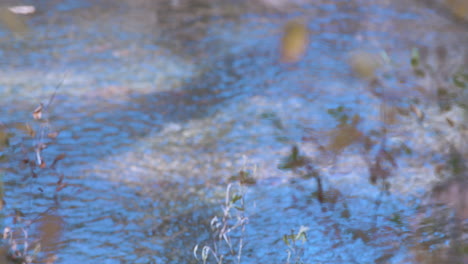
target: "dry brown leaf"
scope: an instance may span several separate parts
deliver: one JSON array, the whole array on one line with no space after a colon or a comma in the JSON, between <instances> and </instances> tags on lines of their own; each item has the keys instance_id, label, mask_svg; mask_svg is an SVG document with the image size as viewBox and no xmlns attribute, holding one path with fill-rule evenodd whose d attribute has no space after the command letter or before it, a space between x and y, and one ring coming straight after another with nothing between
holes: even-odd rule
<instances>
[{"instance_id":1,"label":"dry brown leaf","mask_svg":"<svg viewBox=\"0 0 468 264\"><path fill-rule=\"evenodd\" d=\"M60 245L60 241L61 241L64 224L62 217L57 214L53 212L47 212L42 214L38 220L37 225L37 229L39 234L41 247L44 252L55 252Z\"/></svg>"},{"instance_id":2,"label":"dry brown leaf","mask_svg":"<svg viewBox=\"0 0 468 264\"><path fill-rule=\"evenodd\" d=\"M328 145L327 149L332 151L336 153L340 152L345 148L359 140L360 140L363 134L355 127L351 125L342 125L332 132L333 136L333 138L332 142Z\"/></svg>"},{"instance_id":3,"label":"dry brown leaf","mask_svg":"<svg viewBox=\"0 0 468 264\"><path fill-rule=\"evenodd\" d=\"M47 136L52 139L55 139L59 134L60 133L56 131L54 132L48 133L48 135Z\"/></svg>"},{"instance_id":4,"label":"dry brown leaf","mask_svg":"<svg viewBox=\"0 0 468 264\"><path fill-rule=\"evenodd\" d=\"M67 155L63 153L58 155L57 155L54 160L51 166L51 167L55 167L55 165L56 165L58 161L63 160L66 156Z\"/></svg>"}]
</instances>

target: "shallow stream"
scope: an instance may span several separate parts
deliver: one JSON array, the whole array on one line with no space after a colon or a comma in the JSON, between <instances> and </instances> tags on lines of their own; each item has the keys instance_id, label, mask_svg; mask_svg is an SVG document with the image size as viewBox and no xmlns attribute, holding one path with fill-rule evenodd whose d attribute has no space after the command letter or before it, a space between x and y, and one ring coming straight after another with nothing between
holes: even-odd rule
<instances>
[{"instance_id":1,"label":"shallow stream","mask_svg":"<svg viewBox=\"0 0 468 264\"><path fill-rule=\"evenodd\" d=\"M31 255L38 263L203 263L195 259L193 249L198 244L198 259L205 244L214 249L210 223L215 215L222 220L226 189L230 178L243 171L256 183L240 187L234 182L230 194L242 193L244 211L231 207L229 225L246 216L249 220L229 234L236 252L242 236L242 263L431 263L419 257L419 252L436 251L450 243L452 237L442 231L420 231L421 210L432 187L439 179L433 169L437 159L444 160L422 146L438 144L437 135L430 128L445 118L463 124L463 110L456 107L443 114L434 114L435 124L420 126L415 118L405 117L389 137L390 145L405 142L412 146L413 153L399 162L388 194L369 182L369 170L358 149L339 149L339 155L323 157L315 142L328 142L337 124L332 110L344 106L349 115L357 114L361 117L360 130L369 131L381 126L380 109L383 101L368 90L368 82L357 76L348 62L355 52L387 57L393 63L383 70L403 78L383 76L395 91L394 105L407 104L403 95L412 94L416 86L428 85L426 80L414 77L410 63L412 49L417 48L427 52L429 64L438 64L437 50L445 50L449 66L448 76L467 62L468 30L449 17L441 15L420 1L284 1L178 1L36 0L36 13L22 17L29 28L27 33L10 32L4 24L0 29L0 124L9 144L0 145L5 206L2 210L3 226L18 231L3 241L2 258L16 240L22 255ZM293 20L302 22L308 30L309 40L305 55L296 63L281 62L281 43L285 25ZM312 158L320 173L327 201L318 203L316 180L299 177L300 173L278 168L291 151L292 145L298 145L301 153ZM226 241L220 238L217 256L226 255L226 263L238 263L230 254ZM450 140L464 147L463 134L442 130ZM285 237L298 232L302 226L307 228L307 241ZM43 103L40 120L33 119L33 110ZM28 251L24 254L24 240L28 242ZM48 146L38 151L38 143ZM215 263L212 254L207 263Z\"/></svg>"}]
</instances>

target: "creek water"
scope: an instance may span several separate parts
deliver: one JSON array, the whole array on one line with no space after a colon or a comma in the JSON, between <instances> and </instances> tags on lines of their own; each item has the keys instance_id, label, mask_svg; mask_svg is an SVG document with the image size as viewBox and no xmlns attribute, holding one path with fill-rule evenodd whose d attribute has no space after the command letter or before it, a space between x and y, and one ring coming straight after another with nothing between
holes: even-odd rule
<instances>
[{"instance_id":1,"label":"creek water","mask_svg":"<svg viewBox=\"0 0 468 264\"><path fill-rule=\"evenodd\" d=\"M414 141L417 165L413 160L399 164L399 171L390 181L393 188L384 196L380 188L369 183L368 168L356 151L345 152L337 158L316 158L326 195L332 197L325 207L314 198L317 187L315 179L301 179L296 173L278 169L284 157L288 156L292 145L299 145L302 152L311 157L322 155L316 145L304 139L312 136L318 141L326 141L337 124L329 110L342 106L366 120L361 129L369 131L381 125L379 118L381 101L368 91L366 82L355 75L348 63L351 53L364 50L390 57L395 75L410 72L411 50L416 47L432 52L441 48L448 51L450 66L466 64L468 30L419 2L395 1L267 1L261 2L239 1L63 1L45 0L37 2L36 13L23 18L29 31L19 36L0 27L0 123L10 142L2 150L2 172L5 205L2 210L3 226L18 231L3 241L3 247L10 251L14 240L22 251L28 241L27 254L42 263L202 263L194 258L193 248L199 244L198 259L205 244L213 248L210 223L215 215L222 219L227 180L242 171L255 178L255 184L241 187L233 185L230 194L242 192L245 210L231 209L229 223L234 225L241 216L249 218L242 233L240 227L229 233L236 248L242 236L242 263L418 263L417 250L430 252L451 242L449 234L428 232L419 237L414 226L424 199L437 178L429 164L437 157L425 161L424 145L436 141L435 137L421 131L416 121L399 124L400 132L391 138L391 142ZM280 47L285 24L293 20L302 21L310 32L306 54L296 63L282 63ZM411 94L414 86L426 84L409 74L406 83L387 78L395 87L397 100L403 101L401 94ZM284 242L284 238L299 231L302 226L307 227L307 241ZM237 263L223 238L219 240L218 256L226 254L226 262ZM42 102L45 107L41 120L34 120L32 112ZM33 160L43 159L46 168L30 167ZM445 114L457 122L459 116L455 110ZM38 143L48 145L44 150L37 150ZM416 246L424 242L428 245L424 250ZM211 255L207 263L216 263Z\"/></svg>"}]
</instances>

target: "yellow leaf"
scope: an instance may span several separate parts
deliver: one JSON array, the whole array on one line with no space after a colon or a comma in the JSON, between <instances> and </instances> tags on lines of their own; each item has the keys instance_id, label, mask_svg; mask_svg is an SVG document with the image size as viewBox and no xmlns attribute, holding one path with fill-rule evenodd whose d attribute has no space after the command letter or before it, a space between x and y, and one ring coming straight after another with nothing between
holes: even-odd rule
<instances>
[{"instance_id":1,"label":"yellow leaf","mask_svg":"<svg viewBox=\"0 0 468 264\"><path fill-rule=\"evenodd\" d=\"M446 0L445 3L452 13L457 17L463 19L468 19L468 1L466 0Z\"/></svg>"},{"instance_id":2,"label":"yellow leaf","mask_svg":"<svg viewBox=\"0 0 468 264\"><path fill-rule=\"evenodd\" d=\"M303 23L296 21L292 21L287 23L284 30L284 34L282 39L281 56L281 60L287 63L291 63L299 61L306 51L309 40L309 33L306 27Z\"/></svg>"}]
</instances>

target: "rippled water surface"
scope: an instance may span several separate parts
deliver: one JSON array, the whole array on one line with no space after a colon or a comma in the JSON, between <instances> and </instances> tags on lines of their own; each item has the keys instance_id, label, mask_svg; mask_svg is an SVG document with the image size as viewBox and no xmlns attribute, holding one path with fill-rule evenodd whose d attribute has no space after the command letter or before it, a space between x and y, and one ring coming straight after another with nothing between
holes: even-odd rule
<instances>
[{"instance_id":1,"label":"rippled water surface","mask_svg":"<svg viewBox=\"0 0 468 264\"><path fill-rule=\"evenodd\" d=\"M381 99L367 89L367 81L358 78L349 65L351 55L364 50L388 59L385 80L392 87L387 99L394 107L411 105L402 95L410 96L419 86L432 87L430 82L405 73L411 70L410 61L412 48L420 48L430 58L428 64L443 63L437 51L444 51L450 66L446 75L466 66L468 31L462 24L436 12L421 1L290 1L137 1L62 1L38 0L35 14L22 17L30 30L24 34L8 31L8 24L0 27L0 139L9 141L0 144L4 199L2 228L10 227L17 232L5 237L0 257L6 256L15 241L21 254L33 256L36 262L47 263L203 263L194 259L193 248L198 244L198 259L205 244L213 248L213 216L222 217L228 179L247 173L255 179L255 184L240 187L235 183L228 194L241 193L245 208L231 208L230 225L246 216L246 224L229 233L237 253L239 238L243 238L242 263L432 263L420 257L448 245L453 237L445 231L425 231L417 224L424 218L420 212L428 192L438 180L431 165L444 160L442 149L438 155L436 135L443 134L461 150L461 157L467 158L463 126L458 134L446 131L447 123L463 124L467 119L465 110L456 107L434 119L445 124L437 133L423 130L433 124L407 120L389 129L388 145L404 142L412 146L415 157L399 162L389 192L384 195L378 185L369 184L369 165L356 148L325 157L318 146L334 137L337 124L332 111L344 105L351 114L360 114L362 131L371 131L381 126ZM284 26L293 19L306 25L309 39L305 55L296 63L281 62L281 44ZM312 158L321 175L325 202L319 203L317 181L298 177L301 172L278 169L294 145L299 145L301 152ZM238 263L230 255L226 241L220 238L217 255L226 255L226 263ZM33 119L33 110L43 102L42 119ZM302 226L308 228L306 242L295 236ZM435 154L426 149L428 145L435 148ZM211 254L208 263L216 263ZM25 254L24 241L29 243Z\"/></svg>"}]
</instances>

